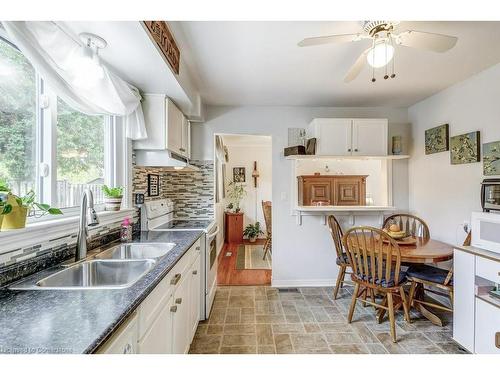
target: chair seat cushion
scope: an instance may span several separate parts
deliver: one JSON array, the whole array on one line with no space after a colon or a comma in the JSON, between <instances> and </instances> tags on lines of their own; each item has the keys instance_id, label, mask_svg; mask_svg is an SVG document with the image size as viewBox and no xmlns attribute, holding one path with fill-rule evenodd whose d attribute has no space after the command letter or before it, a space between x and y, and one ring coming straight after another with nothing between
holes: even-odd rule
<instances>
[{"instance_id":1,"label":"chair seat cushion","mask_svg":"<svg viewBox=\"0 0 500 375\"><path fill-rule=\"evenodd\" d=\"M344 253L339 257L337 257L336 262L337 265L346 264L350 263L349 262L348 257L346 253Z\"/></svg>"},{"instance_id":2,"label":"chair seat cushion","mask_svg":"<svg viewBox=\"0 0 500 375\"><path fill-rule=\"evenodd\" d=\"M384 278L375 280L375 282L374 283L371 276L364 275L360 276L361 279L368 282L387 288L390 288L395 286L395 281L394 272L391 272L391 274L389 280L387 280ZM399 276L398 285L399 285L403 284L406 280L407 279L407 275L405 271L400 271ZM385 275L385 270L383 272Z\"/></svg>"},{"instance_id":3,"label":"chair seat cushion","mask_svg":"<svg viewBox=\"0 0 500 375\"><path fill-rule=\"evenodd\" d=\"M428 265L423 264L421 265L412 265L408 268L407 273L408 277L412 278L416 278L427 281L439 284L444 284L444 283L449 271ZM453 285L453 280L450 280L449 285Z\"/></svg>"}]
</instances>

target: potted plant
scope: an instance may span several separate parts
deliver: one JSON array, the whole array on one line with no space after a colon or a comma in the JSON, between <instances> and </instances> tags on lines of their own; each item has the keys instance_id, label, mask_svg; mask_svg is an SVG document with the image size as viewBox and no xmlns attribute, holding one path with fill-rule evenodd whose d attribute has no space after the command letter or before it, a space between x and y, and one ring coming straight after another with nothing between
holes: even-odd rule
<instances>
[{"instance_id":1,"label":"potted plant","mask_svg":"<svg viewBox=\"0 0 500 375\"><path fill-rule=\"evenodd\" d=\"M227 186L227 195L230 201L230 205L228 205L228 209L231 206L234 212L236 213L240 212L240 203L243 198L246 194L245 186L243 183L233 182L229 182Z\"/></svg>"},{"instance_id":2,"label":"potted plant","mask_svg":"<svg viewBox=\"0 0 500 375\"><path fill-rule=\"evenodd\" d=\"M0 231L2 226L4 216L8 214L12 211L12 205L8 203L8 193L0 193Z\"/></svg>"},{"instance_id":3,"label":"potted plant","mask_svg":"<svg viewBox=\"0 0 500 375\"><path fill-rule=\"evenodd\" d=\"M123 187L119 186L111 188L106 185L103 185L102 189L104 193L105 197L105 211L119 211L120 209L123 196Z\"/></svg>"},{"instance_id":4,"label":"potted plant","mask_svg":"<svg viewBox=\"0 0 500 375\"><path fill-rule=\"evenodd\" d=\"M24 196L20 197L12 193L6 183L2 181L0 184L0 192L1 200L5 202L3 207L3 211L8 210L6 214L1 215L3 218L1 226L1 230L20 229L25 228L28 213L32 212L36 216L42 216L46 214L59 215L63 213L60 209L51 207L47 204L39 203L35 201L36 197L35 193L31 190Z\"/></svg>"},{"instance_id":5,"label":"potted plant","mask_svg":"<svg viewBox=\"0 0 500 375\"><path fill-rule=\"evenodd\" d=\"M264 234L264 233L260 228L260 224L261 223L257 222L255 224L251 224L247 225L243 233L249 240L251 242L255 242L257 238L260 234Z\"/></svg>"}]
</instances>

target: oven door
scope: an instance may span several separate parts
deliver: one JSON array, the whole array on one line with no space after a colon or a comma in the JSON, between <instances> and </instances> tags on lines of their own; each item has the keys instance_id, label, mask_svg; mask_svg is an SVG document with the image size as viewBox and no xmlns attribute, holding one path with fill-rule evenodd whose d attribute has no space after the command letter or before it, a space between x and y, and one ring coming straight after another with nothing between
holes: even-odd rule
<instances>
[{"instance_id":1,"label":"oven door","mask_svg":"<svg viewBox=\"0 0 500 375\"><path fill-rule=\"evenodd\" d=\"M206 236L206 315L208 319L215 296L216 289L217 285L217 272L218 264L217 255L216 236L218 232L218 228L216 226L213 231L209 232Z\"/></svg>"}]
</instances>

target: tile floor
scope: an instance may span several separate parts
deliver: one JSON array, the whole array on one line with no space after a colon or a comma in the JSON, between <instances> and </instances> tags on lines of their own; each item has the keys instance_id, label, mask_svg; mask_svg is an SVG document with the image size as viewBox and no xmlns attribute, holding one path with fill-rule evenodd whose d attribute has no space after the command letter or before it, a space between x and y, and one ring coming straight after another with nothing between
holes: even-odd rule
<instances>
[{"instance_id":1,"label":"tile floor","mask_svg":"<svg viewBox=\"0 0 500 375\"><path fill-rule=\"evenodd\" d=\"M298 354L319 353L339 353L343 354L360 353L384 354L391 353L465 353L451 338L451 314L442 315L447 324L443 327L435 326L416 312L412 312L412 324L408 324L403 320L402 311L396 314L398 343L394 344L391 340L387 318L380 324L375 323L374 308L357 305L352 324L347 323L347 313L351 297L352 287L344 288L336 301L332 301L332 288L307 288L280 290L267 286L223 286L218 288L213 308L209 320L200 323L189 353L198 354L243 354L254 353L269 354L294 353Z\"/></svg>"}]
</instances>

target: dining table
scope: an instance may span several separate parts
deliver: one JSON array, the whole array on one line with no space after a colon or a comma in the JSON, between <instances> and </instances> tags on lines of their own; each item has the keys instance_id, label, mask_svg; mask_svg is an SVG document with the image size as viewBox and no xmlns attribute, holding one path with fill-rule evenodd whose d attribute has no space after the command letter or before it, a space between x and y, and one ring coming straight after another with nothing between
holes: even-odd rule
<instances>
[{"instance_id":1,"label":"dining table","mask_svg":"<svg viewBox=\"0 0 500 375\"><path fill-rule=\"evenodd\" d=\"M429 263L427 264L435 264L453 259L453 246L441 241L419 237L413 237L413 242L404 244L397 240L400 249L401 261L404 265ZM417 301L413 301L412 306L435 325L443 326L442 319L428 309ZM423 286L419 284L415 293L418 299L423 299L425 292ZM385 314L385 310L379 309L377 315L377 319L380 324ZM399 301L394 308L401 308L403 302Z\"/></svg>"}]
</instances>

